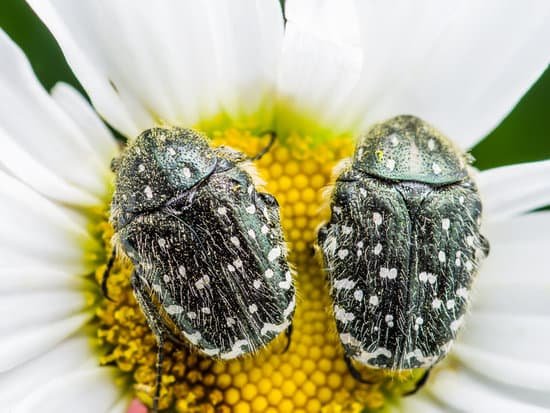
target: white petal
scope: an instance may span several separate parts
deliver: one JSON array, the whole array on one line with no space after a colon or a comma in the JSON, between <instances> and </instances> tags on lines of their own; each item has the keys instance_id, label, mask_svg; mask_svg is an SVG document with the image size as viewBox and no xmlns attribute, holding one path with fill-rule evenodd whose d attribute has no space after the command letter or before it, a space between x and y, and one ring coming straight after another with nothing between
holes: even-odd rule
<instances>
[{"instance_id":1,"label":"white petal","mask_svg":"<svg viewBox=\"0 0 550 413\"><path fill-rule=\"evenodd\" d=\"M550 346L550 317L520 316L509 314L501 314L474 313L467 320L464 332L459 341L473 348L486 351L496 356L502 356L516 361L537 362L548 369L550 362L550 354L544 350Z\"/></svg>"},{"instance_id":2,"label":"white petal","mask_svg":"<svg viewBox=\"0 0 550 413\"><path fill-rule=\"evenodd\" d=\"M491 385L483 380L470 375L463 370L454 371L450 369L446 369L439 372L432 379L429 384L430 391L439 401L447 406L447 411L454 411L480 413L496 412L505 413L514 413L521 412L530 413L547 412L548 405L541 407L537 405L537 401L533 400L529 400L529 393L525 392L526 394L517 393L501 386Z\"/></svg>"},{"instance_id":3,"label":"white petal","mask_svg":"<svg viewBox=\"0 0 550 413\"><path fill-rule=\"evenodd\" d=\"M349 96L359 80L362 66L362 53L359 47L359 29L353 0L340 1L342 2L294 1L287 1L285 11L287 19L280 69L278 79L278 97L283 110L296 110L302 113L306 118L310 118L333 129L345 129L350 128L349 112L345 108L350 106ZM297 125L284 125L290 121L283 116L279 128L293 128Z\"/></svg>"},{"instance_id":4,"label":"white petal","mask_svg":"<svg viewBox=\"0 0 550 413\"><path fill-rule=\"evenodd\" d=\"M92 349L89 342L89 337L82 335L70 338L60 343L52 349L42 354L38 357L23 364L14 369L0 374L0 403L4 408L12 405L26 396L34 389L38 389L50 381L55 377L66 375L82 367L89 359L92 355Z\"/></svg>"},{"instance_id":5,"label":"white petal","mask_svg":"<svg viewBox=\"0 0 550 413\"><path fill-rule=\"evenodd\" d=\"M51 291L29 291L17 293L12 293L0 296L0 314L9 315L0 318L0 336L5 338L20 331L43 326L78 313L90 305L90 296L87 297L84 291L66 290L59 289Z\"/></svg>"},{"instance_id":6,"label":"white petal","mask_svg":"<svg viewBox=\"0 0 550 413\"><path fill-rule=\"evenodd\" d=\"M192 126L222 112L235 116L259 110L274 82L277 59L283 32L282 16L277 0L248 1L235 8L231 1L193 2L168 1L164 2L136 1L129 8L125 2L76 2L63 0L41 1L29 0L30 4L56 37L70 65L86 90L99 113L116 128L128 137L134 137L144 129L160 123Z\"/></svg>"},{"instance_id":7,"label":"white petal","mask_svg":"<svg viewBox=\"0 0 550 413\"><path fill-rule=\"evenodd\" d=\"M31 267L33 266L24 265L17 267L8 267L0 264L0 295L30 290L34 291L67 288L75 290L83 290L84 279L70 271L53 268L46 265Z\"/></svg>"},{"instance_id":8,"label":"white petal","mask_svg":"<svg viewBox=\"0 0 550 413\"><path fill-rule=\"evenodd\" d=\"M86 99L75 89L71 85L64 83L57 83L51 91L51 96L65 112L69 116L73 119L74 123L78 125L83 134L91 138L89 142L90 149L96 152L96 156L100 162L104 167L109 166L111 160L118 150L117 144L112 134L106 126L97 115Z\"/></svg>"},{"instance_id":9,"label":"white petal","mask_svg":"<svg viewBox=\"0 0 550 413\"><path fill-rule=\"evenodd\" d=\"M548 302L548 291L550 291L550 264L548 251L550 247L550 213L541 212L512 219L508 222L494 223L488 226L487 233L491 243L491 252L486 262L482 266L478 281L475 286L474 303L472 312L460 341L467 348L486 353L494 357L502 357L511 364L523 362L530 364L537 364L550 372L550 354L539 349L550 347L550 306Z\"/></svg>"},{"instance_id":10,"label":"white petal","mask_svg":"<svg viewBox=\"0 0 550 413\"><path fill-rule=\"evenodd\" d=\"M108 410L108 413L125 413L127 412L129 408L130 402L127 398L121 398L119 401Z\"/></svg>"},{"instance_id":11,"label":"white petal","mask_svg":"<svg viewBox=\"0 0 550 413\"><path fill-rule=\"evenodd\" d=\"M411 413L443 413L449 411L435 401L430 399L424 394L426 392L422 392L411 397L404 397L399 400L399 409L395 409L396 412Z\"/></svg>"},{"instance_id":12,"label":"white petal","mask_svg":"<svg viewBox=\"0 0 550 413\"><path fill-rule=\"evenodd\" d=\"M524 1L470 0L449 3L435 0L376 2L358 0L356 4L359 12L364 64L359 94L363 102L356 107L358 117L366 128L372 123L400 114L413 114L427 120L465 148L472 146L496 126L513 107L547 66L550 54L550 24L550 3L545 0Z\"/></svg>"},{"instance_id":13,"label":"white petal","mask_svg":"<svg viewBox=\"0 0 550 413\"><path fill-rule=\"evenodd\" d=\"M107 412L112 408L118 405L122 396L120 389L114 383L115 376L112 368L104 367L96 367L84 370L80 369L71 373L53 379L26 397L13 409L13 413L33 413L39 411L43 413L74 413L76 408L79 413L96 413Z\"/></svg>"},{"instance_id":14,"label":"white petal","mask_svg":"<svg viewBox=\"0 0 550 413\"><path fill-rule=\"evenodd\" d=\"M541 363L537 360L529 361L519 360L509 357L493 353L491 350L483 350L458 343L453 348L453 355L459 358L463 364L478 374L503 383L529 389L544 391L550 388L550 365ZM540 346L533 346L533 351L540 351Z\"/></svg>"},{"instance_id":15,"label":"white petal","mask_svg":"<svg viewBox=\"0 0 550 413\"><path fill-rule=\"evenodd\" d=\"M89 269L86 264L84 246L92 247L96 244L85 229L77 224L60 208L50 201L42 197L20 182L0 171L0 238L0 265L4 267L40 264L45 262L56 268L60 268L78 274L85 273Z\"/></svg>"},{"instance_id":16,"label":"white petal","mask_svg":"<svg viewBox=\"0 0 550 413\"><path fill-rule=\"evenodd\" d=\"M496 168L481 172L478 177L478 184L483 200L484 213L489 221L504 220L510 217L550 204L550 161L540 161Z\"/></svg>"},{"instance_id":17,"label":"white petal","mask_svg":"<svg viewBox=\"0 0 550 413\"><path fill-rule=\"evenodd\" d=\"M77 103L74 91L68 92L68 86L65 87L65 94L72 93L72 103L68 113L50 97L37 80L25 56L4 33L0 31L0 94L2 98L0 102L0 163L13 174L48 197L64 202L83 205L97 204L105 194L107 187L105 178L114 147L114 139L104 137L109 133L103 130L95 141L99 121L81 97ZM93 129L89 127L94 121L96 125ZM85 118L86 124L78 124ZM104 156L108 151L111 156Z\"/></svg>"},{"instance_id":18,"label":"white petal","mask_svg":"<svg viewBox=\"0 0 550 413\"><path fill-rule=\"evenodd\" d=\"M17 331L11 331L0 339L0 372L9 370L43 353L56 345L64 339L72 334L89 321L93 314L87 313L82 313L63 319L54 322L50 322L40 326L34 326L30 328L21 329Z\"/></svg>"},{"instance_id":19,"label":"white petal","mask_svg":"<svg viewBox=\"0 0 550 413\"><path fill-rule=\"evenodd\" d=\"M485 289L489 290L495 285L502 285L506 286L521 285L534 288L548 282L550 263L550 257L548 253L550 249L550 212L539 212L517 217L504 222L488 223L484 231L491 245L491 250L488 257L482 265L477 285L478 289Z\"/></svg>"}]
</instances>

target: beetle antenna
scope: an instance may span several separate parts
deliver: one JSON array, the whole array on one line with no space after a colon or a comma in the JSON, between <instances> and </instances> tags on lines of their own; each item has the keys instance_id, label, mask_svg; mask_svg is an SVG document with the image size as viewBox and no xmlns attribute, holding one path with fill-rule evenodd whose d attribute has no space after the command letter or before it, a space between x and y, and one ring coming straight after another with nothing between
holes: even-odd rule
<instances>
[{"instance_id":1,"label":"beetle antenna","mask_svg":"<svg viewBox=\"0 0 550 413\"><path fill-rule=\"evenodd\" d=\"M345 354L344 359L349 371L353 378L362 383L367 384L373 384L373 382L368 380L364 379L359 371L353 366L352 361L347 355L346 356Z\"/></svg>"},{"instance_id":2,"label":"beetle antenna","mask_svg":"<svg viewBox=\"0 0 550 413\"><path fill-rule=\"evenodd\" d=\"M429 377L431 371L431 367L424 372L422 376L416 383L414 389L403 394L403 396L409 396L414 394L418 392L426 383Z\"/></svg>"},{"instance_id":3,"label":"beetle antenna","mask_svg":"<svg viewBox=\"0 0 550 413\"><path fill-rule=\"evenodd\" d=\"M277 137L277 135L275 131L270 130L262 133L259 135L269 134L270 136L270 140L266 146L259 152L254 156L253 157L249 157L248 161L255 161L259 160L270 150L274 143Z\"/></svg>"},{"instance_id":4,"label":"beetle antenna","mask_svg":"<svg viewBox=\"0 0 550 413\"><path fill-rule=\"evenodd\" d=\"M101 283L101 289L103 293L104 297L111 301L113 301L113 299L109 296L108 291L107 282L116 257L116 248L114 247L113 246L110 257L103 275Z\"/></svg>"}]
</instances>

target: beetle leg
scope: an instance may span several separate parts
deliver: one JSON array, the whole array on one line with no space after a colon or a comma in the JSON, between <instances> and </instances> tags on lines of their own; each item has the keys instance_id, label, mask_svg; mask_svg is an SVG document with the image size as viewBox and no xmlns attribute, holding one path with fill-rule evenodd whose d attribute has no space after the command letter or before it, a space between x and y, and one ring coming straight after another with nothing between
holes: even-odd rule
<instances>
[{"instance_id":1,"label":"beetle leg","mask_svg":"<svg viewBox=\"0 0 550 413\"><path fill-rule=\"evenodd\" d=\"M162 375L162 364L164 356L164 337L167 333L167 329L164 327L162 322L157 314L157 311L152 303L143 296L146 294L146 289L136 271L135 269L131 277L131 285L136 299L144 314L148 324L156 338L157 344L157 354L156 369L155 390L152 411L154 413L158 413L158 404L160 396L161 381Z\"/></svg>"},{"instance_id":2,"label":"beetle leg","mask_svg":"<svg viewBox=\"0 0 550 413\"><path fill-rule=\"evenodd\" d=\"M353 378L362 383L367 384L373 384L373 382L365 379L362 377L360 372L353 366L352 361L347 355L344 355L344 359L349 371Z\"/></svg>"},{"instance_id":3,"label":"beetle leg","mask_svg":"<svg viewBox=\"0 0 550 413\"><path fill-rule=\"evenodd\" d=\"M403 394L403 396L409 396L414 394L417 392L424 386L428 379L431 371L431 367L424 372L422 376L415 384L415 385L414 389Z\"/></svg>"},{"instance_id":4,"label":"beetle leg","mask_svg":"<svg viewBox=\"0 0 550 413\"><path fill-rule=\"evenodd\" d=\"M287 342L281 354L283 354L287 352L290 346L291 342L291 338L293 330L293 324L291 323L287 329L285 331L285 336L287 340Z\"/></svg>"},{"instance_id":5,"label":"beetle leg","mask_svg":"<svg viewBox=\"0 0 550 413\"><path fill-rule=\"evenodd\" d=\"M480 234L481 248L482 252L484 253L485 257L488 257L490 252L490 245L488 240L484 236Z\"/></svg>"},{"instance_id":6,"label":"beetle leg","mask_svg":"<svg viewBox=\"0 0 550 413\"><path fill-rule=\"evenodd\" d=\"M101 287L104 297L111 301L113 301L111 297L110 297L108 293L107 282L113 265L116 258L116 248L114 247L113 246L112 251L110 257L103 275L101 283Z\"/></svg>"}]
</instances>

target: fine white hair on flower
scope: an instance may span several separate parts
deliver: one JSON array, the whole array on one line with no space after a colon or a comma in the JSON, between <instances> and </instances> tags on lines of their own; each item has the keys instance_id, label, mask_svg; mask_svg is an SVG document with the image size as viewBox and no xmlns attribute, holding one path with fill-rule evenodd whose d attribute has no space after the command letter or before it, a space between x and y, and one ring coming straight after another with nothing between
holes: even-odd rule
<instances>
[{"instance_id":1,"label":"fine white hair on flower","mask_svg":"<svg viewBox=\"0 0 550 413\"><path fill-rule=\"evenodd\" d=\"M218 116L226 127L289 131L312 137L321 130L333 135L360 132L374 122L403 113L418 115L438 127L464 148L470 148L496 127L543 71L550 59L550 1L540 0L442 2L435 0L408 2L287 0L286 26L277 0L192 2L31 0L27 1L54 35L68 62L90 98L93 107L69 85L59 84L49 93L41 87L22 51L0 31L0 293L0 407L10 412L74 412L123 412L129 396L116 386L116 369L98 366L98 360L85 329L93 315L95 287L84 279L94 269L89 259L98 249L85 208L104 205L108 193L108 166L118 146L101 119L130 139L152 125L201 126ZM532 211L550 203L550 160L480 171L477 179L484 202L485 228L492 250L480 274L466 328L451 354L452 369L443 364L420 395L399 401L395 411L510 411L533 412L549 410L550 359L544 350L550 345L549 274L550 214Z\"/></svg>"}]
</instances>

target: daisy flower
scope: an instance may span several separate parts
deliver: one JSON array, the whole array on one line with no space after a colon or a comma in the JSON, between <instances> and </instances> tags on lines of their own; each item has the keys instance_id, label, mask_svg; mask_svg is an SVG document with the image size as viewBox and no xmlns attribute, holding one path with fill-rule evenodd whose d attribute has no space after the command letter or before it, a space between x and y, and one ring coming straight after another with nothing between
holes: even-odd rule
<instances>
[{"instance_id":1,"label":"daisy flower","mask_svg":"<svg viewBox=\"0 0 550 413\"><path fill-rule=\"evenodd\" d=\"M410 377L379 377L376 385L359 384L348 372L330 311L330 301L319 261L310 255L320 221L321 189L330 183L331 170L338 161L352 153L356 136L375 122L401 114L413 114L433 124L464 149L471 148L498 124L546 67L550 56L550 4L546 1L391 2L365 1L289 1L285 8L286 27L279 2L271 0L182 2L37 0L29 2L57 40L92 104L66 84L57 84L49 94L39 84L23 54L4 33L0 34L0 289L0 406L7 412L124 412L133 397L150 406L155 383L155 341L134 299L129 284L130 264L117 260L108 284L112 302L102 296L99 286L110 250L109 203L113 188L109 162L121 150L104 121L129 141L154 125L193 127L211 136L213 145L227 145L253 155L266 143L261 131L276 130L278 142L258 163L258 169L279 202L299 294L291 346L283 354L284 336L257 354L228 362L204 358L185 348L169 344L163 367L160 408L178 412L353 412L382 410L435 412L544 411L550 408L550 359L545 350L550 343L549 273L550 214L532 211L550 203L550 161L507 166L478 173L477 179L484 202L485 233L491 243L491 254L482 267L466 327L447 360L440 364L425 388L414 397L399 397L412 383Z\"/></svg>"}]
</instances>

